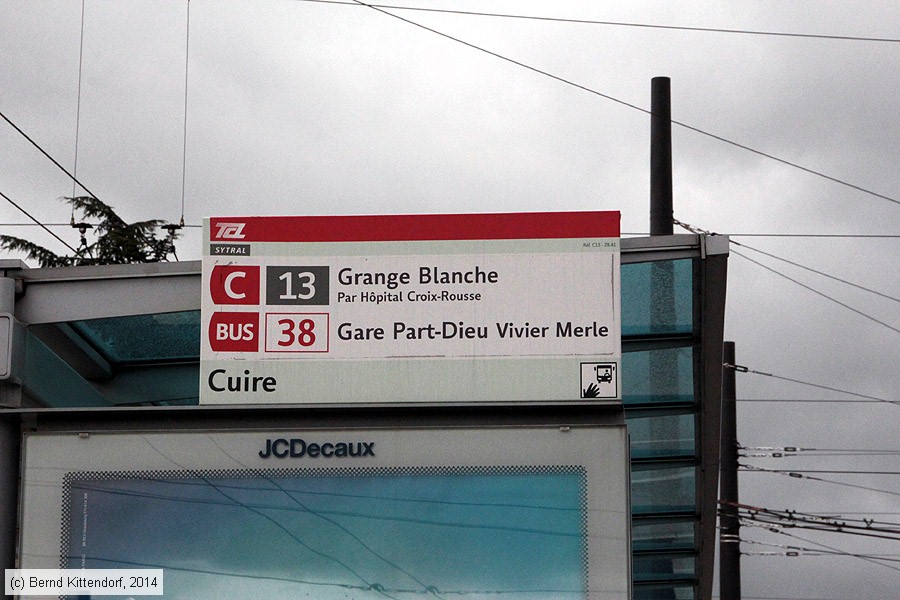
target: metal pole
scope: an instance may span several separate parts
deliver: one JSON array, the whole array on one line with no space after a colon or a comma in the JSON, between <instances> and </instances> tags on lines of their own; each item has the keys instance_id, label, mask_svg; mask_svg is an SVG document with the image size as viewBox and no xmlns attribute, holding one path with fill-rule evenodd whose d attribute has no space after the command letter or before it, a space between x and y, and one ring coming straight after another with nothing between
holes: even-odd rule
<instances>
[{"instance_id":1,"label":"metal pole","mask_svg":"<svg viewBox=\"0 0 900 600\"><path fill-rule=\"evenodd\" d=\"M669 78L657 77L652 79L651 92L651 187L650 210L650 236L673 234L671 180L671 163ZM650 315L651 331L662 335L673 332L675 323L675 292L674 265L671 260L653 261L650 266ZM669 349L650 350L647 376L653 396L662 401L677 401L680 387L677 354ZM650 432L651 439L665 439L668 434L661 423L653 423ZM661 561L653 567L660 573L675 576L671 562ZM674 591L662 591L659 599L675 599Z\"/></svg>"},{"instance_id":2,"label":"metal pole","mask_svg":"<svg viewBox=\"0 0 900 600\"><path fill-rule=\"evenodd\" d=\"M19 450L19 429L14 419L0 418L0 571L15 567L18 498ZM14 314L15 304L15 285L11 278L0 276L0 312ZM0 382L0 386L11 385L4 382ZM13 334L12 325L9 334Z\"/></svg>"},{"instance_id":3,"label":"metal pole","mask_svg":"<svg viewBox=\"0 0 900 600\"><path fill-rule=\"evenodd\" d=\"M720 600L741 600L740 554L740 523L735 504L739 502L738 479L738 445L736 431L736 400L735 369L724 366L722 393L721 439L720 460L720 499L723 503L720 507ZM735 365L735 342L725 341L723 354L724 364Z\"/></svg>"},{"instance_id":4,"label":"metal pole","mask_svg":"<svg viewBox=\"0 0 900 600\"><path fill-rule=\"evenodd\" d=\"M672 150L671 145L671 116L670 79L666 77L654 77L651 81L651 125L650 196L650 235L672 235L674 231L673 218Z\"/></svg>"},{"instance_id":5,"label":"metal pole","mask_svg":"<svg viewBox=\"0 0 900 600\"><path fill-rule=\"evenodd\" d=\"M13 420L1 419L0 424L0 570L15 568L15 559L17 520L18 491L19 445L19 430Z\"/></svg>"}]
</instances>

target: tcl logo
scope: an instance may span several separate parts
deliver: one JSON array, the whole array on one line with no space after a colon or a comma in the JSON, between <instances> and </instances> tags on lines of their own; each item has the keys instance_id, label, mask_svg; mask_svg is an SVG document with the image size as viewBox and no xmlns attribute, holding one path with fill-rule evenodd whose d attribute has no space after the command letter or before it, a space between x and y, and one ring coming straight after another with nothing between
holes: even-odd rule
<instances>
[{"instance_id":1,"label":"tcl logo","mask_svg":"<svg viewBox=\"0 0 900 600\"><path fill-rule=\"evenodd\" d=\"M220 305L258 305L260 298L260 267L254 266L215 265L212 270L210 281L210 291L213 303Z\"/></svg>"},{"instance_id":2,"label":"tcl logo","mask_svg":"<svg viewBox=\"0 0 900 600\"><path fill-rule=\"evenodd\" d=\"M213 236L214 239L244 239L245 237L243 230L246 224L244 223L240 223L220 222L215 225L216 230Z\"/></svg>"},{"instance_id":3,"label":"tcl logo","mask_svg":"<svg viewBox=\"0 0 900 600\"><path fill-rule=\"evenodd\" d=\"M259 347L259 317L257 313L235 312L217 312L212 315L209 326L209 341L211 349L215 352L257 352Z\"/></svg>"}]
</instances>

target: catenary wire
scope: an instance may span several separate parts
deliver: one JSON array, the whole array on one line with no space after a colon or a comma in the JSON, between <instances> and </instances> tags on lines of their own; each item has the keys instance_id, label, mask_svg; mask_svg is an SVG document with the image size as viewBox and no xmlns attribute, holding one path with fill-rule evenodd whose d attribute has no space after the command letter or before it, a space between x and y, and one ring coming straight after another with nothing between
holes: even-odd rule
<instances>
[{"instance_id":1,"label":"catenary wire","mask_svg":"<svg viewBox=\"0 0 900 600\"><path fill-rule=\"evenodd\" d=\"M900 299L867 287L854 283L842 278L834 276L824 272L790 260L758 249L743 243L731 240L730 243L753 251L766 256L786 263L833 280L879 296L900 303Z\"/></svg>"},{"instance_id":2,"label":"catenary wire","mask_svg":"<svg viewBox=\"0 0 900 600\"><path fill-rule=\"evenodd\" d=\"M775 529L770 529L763 527L761 527L769 531L789 537L830 550L838 552L846 552L846 550L817 542L783 531ZM900 567L897 567L880 562L874 559L870 559L857 557L868 562L895 570L900 570Z\"/></svg>"},{"instance_id":3,"label":"catenary wire","mask_svg":"<svg viewBox=\"0 0 900 600\"><path fill-rule=\"evenodd\" d=\"M900 334L899 329L828 295L814 288L803 283L798 280L749 257L731 248L732 253L792 282L845 308ZM839 278L834 277L776 256L770 255L776 258L807 269L849 285L856 287L893 299L893 298ZM718 234L692 225L673 218L673 223L693 233L717 236ZM729 242L744 248L745 245L738 242Z\"/></svg>"},{"instance_id":4,"label":"catenary wire","mask_svg":"<svg viewBox=\"0 0 900 600\"><path fill-rule=\"evenodd\" d=\"M846 597L842 598L803 597L791 597L759 596L753 596L741 595L742 600L853 600ZM714 595L710 597L715 600L720 600L720 595ZM880 600L876 598L868 598L865 600ZM895 598L889 600L897 600ZM888 600L887 598L882 600Z\"/></svg>"},{"instance_id":5,"label":"catenary wire","mask_svg":"<svg viewBox=\"0 0 900 600\"><path fill-rule=\"evenodd\" d=\"M62 227L71 228L71 223L46 223L42 225L35 223L0 223L0 227L32 227L36 226L57 227ZM189 228L202 228L202 225L198 224L186 224L182 227ZM97 224L90 224L96 228Z\"/></svg>"},{"instance_id":6,"label":"catenary wire","mask_svg":"<svg viewBox=\"0 0 900 600\"><path fill-rule=\"evenodd\" d=\"M784 549L786 552L752 552L740 551L741 556L785 557L844 557L867 558L892 563L900 563L900 559L896 558L899 554L888 554L854 553L843 551L834 551L776 544L765 543L741 539L740 543L752 545L757 545Z\"/></svg>"},{"instance_id":7,"label":"catenary wire","mask_svg":"<svg viewBox=\"0 0 900 600\"><path fill-rule=\"evenodd\" d=\"M781 237L788 238L833 238L866 239L870 238L877 239L900 239L900 234L854 234L800 233L767 233L763 232L753 233L732 233L725 232L717 234L718 235L733 237L773 237L777 238ZM650 236L649 232L622 232L621 236Z\"/></svg>"},{"instance_id":8,"label":"catenary wire","mask_svg":"<svg viewBox=\"0 0 900 600\"><path fill-rule=\"evenodd\" d=\"M872 475L900 475L900 471L886 471L864 470L835 470L813 469L792 469L789 471L782 471L787 473L808 474L849 474ZM746 469L752 471L756 469ZM757 457L761 459L765 457Z\"/></svg>"},{"instance_id":9,"label":"catenary wire","mask_svg":"<svg viewBox=\"0 0 900 600\"><path fill-rule=\"evenodd\" d=\"M781 233L726 233L721 235L727 235L731 237L774 237L797 238L839 238L862 239L868 238L885 239L900 239L900 234L825 234Z\"/></svg>"},{"instance_id":10,"label":"catenary wire","mask_svg":"<svg viewBox=\"0 0 900 600\"><path fill-rule=\"evenodd\" d=\"M808 523L823 525L829 525L837 529L846 528L850 524L830 517L816 517L813 515L811 519L799 519L789 516L783 516L772 515L782 521ZM864 531L878 531L891 534L897 534L896 524L888 523L889 527L885 528L879 527L874 527L875 522L865 521L856 521L865 525L872 523L872 527L866 527L854 526L853 529L861 529ZM770 523L767 521L756 518L760 515L750 512L737 513L742 518L747 518L758 523ZM720 516L730 515L734 516L735 512L727 513L724 511L720 511ZM828 531L826 528L821 531ZM839 530L835 533L841 533ZM829 523L829 520L834 522Z\"/></svg>"},{"instance_id":11,"label":"catenary wire","mask_svg":"<svg viewBox=\"0 0 900 600\"><path fill-rule=\"evenodd\" d=\"M790 234L744 233L732 234L725 233L717 235L730 236L738 236L745 237L749 236L762 237L783 237L806 238L877 238L900 239L900 234L895 235L891 234ZM621 236L640 236L644 237L649 236L649 232L622 232ZM0 226L38 226L34 223L0 223ZM49 227L62 227L71 228L71 223L44 223ZM189 224L185 223L184 228L202 228L202 224Z\"/></svg>"},{"instance_id":12,"label":"catenary wire","mask_svg":"<svg viewBox=\"0 0 900 600\"><path fill-rule=\"evenodd\" d=\"M77 178L78 162L80 119L81 93L82 83L83 61L84 34L85 14L85 0L82 0L81 7L81 15L78 74L77 89L75 140L73 175ZM72 196L77 197L77 181L73 176L73 189ZM74 205L72 208L72 218L74 223Z\"/></svg>"},{"instance_id":13,"label":"catenary wire","mask_svg":"<svg viewBox=\"0 0 900 600\"><path fill-rule=\"evenodd\" d=\"M861 451L817 452L813 454L800 454L789 451L764 451L751 455L755 457L770 458L815 458L828 456L829 457L857 457L861 456L870 457L887 457L900 455L899 451ZM749 453L742 456L751 456Z\"/></svg>"},{"instance_id":14,"label":"catenary wire","mask_svg":"<svg viewBox=\"0 0 900 600\"><path fill-rule=\"evenodd\" d=\"M882 400L844 399L789 399L767 398L739 398L735 401L743 403L819 403L823 404L836 403L849 403L851 404L864 403L871 404L869 403L880 404L884 402Z\"/></svg>"},{"instance_id":15,"label":"catenary wire","mask_svg":"<svg viewBox=\"0 0 900 600\"><path fill-rule=\"evenodd\" d=\"M846 533L868 537L879 537L896 541L900 541L900 524L865 520L846 520L810 515L806 513L791 511L778 511L734 502L720 501L719 516L735 516L753 521L789 527L797 527L839 533Z\"/></svg>"},{"instance_id":16,"label":"catenary wire","mask_svg":"<svg viewBox=\"0 0 900 600\"><path fill-rule=\"evenodd\" d=\"M188 116L188 80L189 67L190 11L190 0L187 0L185 56L185 75L184 98L183 136L182 171L181 210L180 225L184 227L185 201L186 179L186 168Z\"/></svg>"},{"instance_id":17,"label":"catenary wire","mask_svg":"<svg viewBox=\"0 0 900 600\"><path fill-rule=\"evenodd\" d=\"M796 284L853 312L889 329L896 333L900 333L900 329L895 327L826 294L814 288L803 283L798 280L749 257L733 249L730 252L738 256Z\"/></svg>"},{"instance_id":18,"label":"catenary wire","mask_svg":"<svg viewBox=\"0 0 900 600\"><path fill-rule=\"evenodd\" d=\"M842 393L871 400L896 405L900 405L900 401L895 401L841 389L808 382L805 381L750 369L746 366L724 363L723 367L733 369L737 372L746 373L770 377L781 380L799 384Z\"/></svg>"},{"instance_id":19,"label":"catenary wire","mask_svg":"<svg viewBox=\"0 0 900 600\"><path fill-rule=\"evenodd\" d=\"M777 474L798 479L804 479L812 481L816 481L864 490L887 494L889 495L900 496L900 492L867 486L863 486L816 477L807 476L797 472L763 468L743 463L738 463L739 470L746 472L756 472Z\"/></svg>"},{"instance_id":20,"label":"catenary wire","mask_svg":"<svg viewBox=\"0 0 900 600\"><path fill-rule=\"evenodd\" d=\"M370 8L384 14L487 54L574 87L652 116L652 111L584 86L489 50L381 9L378 5L367 4L358 0L354 0L353 4ZM899 204L898 200L826 174L780 158L676 120L671 120L673 124L776 161L862 192ZM92 192L21 129L0 111L0 116L6 121L86 192L96 199L97 195ZM757 235L803 237L811 237L816 234L731 234L744 236ZM882 236L877 234L870 236L863 235L841 236L842 237L900 237L895 235Z\"/></svg>"},{"instance_id":21,"label":"catenary wire","mask_svg":"<svg viewBox=\"0 0 900 600\"><path fill-rule=\"evenodd\" d=\"M770 447L764 446L741 446L740 449L746 450L775 451L789 453L804 453L811 452L816 453L815 456L820 456L822 452L829 453L861 453L884 454L900 454L900 450L890 449L879 449L841 448L819 448L791 446Z\"/></svg>"},{"instance_id":22,"label":"catenary wire","mask_svg":"<svg viewBox=\"0 0 900 600\"><path fill-rule=\"evenodd\" d=\"M0 116L54 164L76 183L93 198L98 199L100 198L90 190L80 181L37 143L1 111L0 112Z\"/></svg>"},{"instance_id":23,"label":"catenary wire","mask_svg":"<svg viewBox=\"0 0 900 600\"><path fill-rule=\"evenodd\" d=\"M478 51L587 92L651 116L654 116L652 111L602 92L498 53L398 15L379 8L375 5L365 3L360 0L352 0L358 5L367 7L378 12ZM788 160L776 156L680 121L669 119L672 124L744 150L830 181L881 199L900 205L900 200L874 191Z\"/></svg>"},{"instance_id":24,"label":"catenary wire","mask_svg":"<svg viewBox=\"0 0 900 600\"><path fill-rule=\"evenodd\" d=\"M825 550L807 549L805 550L795 549L782 552L751 552L741 551L740 556L761 557L847 557L865 558L887 562L896 563L900 563L900 559L892 557L898 555L871 554L867 554L831 551Z\"/></svg>"},{"instance_id":25,"label":"catenary wire","mask_svg":"<svg viewBox=\"0 0 900 600\"><path fill-rule=\"evenodd\" d=\"M863 530L850 530L837 527L820 526L799 522L794 522L784 523L761 518L758 515L750 516L743 515L739 517L740 523L740 527L756 527L762 525L769 530L805 530L838 535L855 538L866 538L862 541L879 540L883 540L891 542L896 542L900 541L900 537L895 535L874 533ZM726 542L729 540L726 535Z\"/></svg>"},{"instance_id":26,"label":"catenary wire","mask_svg":"<svg viewBox=\"0 0 900 600\"><path fill-rule=\"evenodd\" d=\"M431 8L378 4L369 4L366 6L384 9L414 11L473 16L478 16L582 24L684 31L784 37L891 43L899 43L900 39L860 36L817 34L738 29L665 25L641 23L540 16ZM346 0L300 0L307 2L359 6L359 3Z\"/></svg>"},{"instance_id":27,"label":"catenary wire","mask_svg":"<svg viewBox=\"0 0 900 600\"><path fill-rule=\"evenodd\" d=\"M780 533L787 529L794 530L806 530L822 533L839 534L848 537L883 539L889 541L900 541L900 538L890 536L838 530L812 526L796 523L784 524L755 517L741 516L739 519L741 528L758 528L775 533ZM726 538L726 543L734 543L729 540Z\"/></svg>"},{"instance_id":28,"label":"catenary wire","mask_svg":"<svg viewBox=\"0 0 900 600\"><path fill-rule=\"evenodd\" d=\"M808 548L800 546L793 546L746 539L740 539L739 542L743 544L754 545L790 550L794 550L806 552L829 554L852 556L858 556L854 553L850 553L834 551L827 551L819 549ZM898 557L900 554L864 554L871 558L880 558L894 562L894 557Z\"/></svg>"},{"instance_id":29,"label":"catenary wire","mask_svg":"<svg viewBox=\"0 0 900 600\"><path fill-rule=\"evenodd\" d=\"M842 517L844 515L886 515L895 516L900 515L900 512L894 511L867 511L863 512L841 511L833 511L829 512L818 512L808 513L817 516L832 516L838 518Z\"/></svg>"},{"instance_id":30,"label":"catenary wire","mask_svg":"<svg viewBox=\"0 0 900 600\"><path fill-rule=\"evenodd\" d=\"M39 226L73 252L77 254L77 250L39 221L22 207L1 191L0 195L8 202L32 220Z\"/></svg>"}]
</instances>

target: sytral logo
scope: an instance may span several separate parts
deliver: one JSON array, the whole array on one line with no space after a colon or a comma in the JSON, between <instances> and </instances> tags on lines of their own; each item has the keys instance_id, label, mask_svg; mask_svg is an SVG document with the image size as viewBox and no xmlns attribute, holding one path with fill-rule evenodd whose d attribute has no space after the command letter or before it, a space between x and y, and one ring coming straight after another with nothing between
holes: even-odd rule
<instances>
[{"instance_id":1,"label":"sytral logo","mask_svg":"<svg viewBox=\"0 0 900 600\"><path fill-rule=\"evenodd\" d=\"M246 224L242 223L221 222L216 224L216 230L214 234L214 239L244 239L245 237L243 230Z\"/></svg>"}]
</instances>

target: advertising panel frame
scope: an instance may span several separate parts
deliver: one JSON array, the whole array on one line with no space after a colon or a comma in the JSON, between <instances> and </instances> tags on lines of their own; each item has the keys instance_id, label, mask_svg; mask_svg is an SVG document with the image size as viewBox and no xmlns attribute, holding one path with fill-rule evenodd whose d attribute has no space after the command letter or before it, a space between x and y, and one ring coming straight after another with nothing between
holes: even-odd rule
<instances>
[{"instance_id":1,"label":"advertising panel frame","mask_svg":"<svg viewBox=\"0 0 900 600\"><path fill-rule=\"evenodd\" d=\"M335 437L362 439L373 445L373 455L359 459L366 465L331 468L372 473L398 467L414 474L522 474L541 475L581 469L584 473L585 493L587 580L583 595L566 592L566 597L627 599L630 587L629 469L626 427L604 418L606 424L576 422L570 425L523 423L517 426L497 424L473 425L471 421L440 425L430 419L411 419L408 426L399 426L400 420L379 419L347 427L328 422L324 426L305 425L296 429L243 419L241 427L226 427L195 412L181 427L165 432L153 425L139 426L134 421L120 420L110 426L88 420L73 426L52 427L23 435L23 481L20 518L20 567L25 568L58 568L65 512L79 506L75 502L67 509L63 502L64 480L125 480L139 472L133 479L160 478L173 471L191 471L197 477L225 476L236 469L265 469L264 478L276 471L291 468L322 471L321 461L330 459L289 456L291 440L304 439L308 446ZM278 447L283 459L251 457L266 449L266 440L285 439ZM55 544L57 559L35 559L34 555L51 556ZM80 516L69 515L69 519L80 527ZM473 514L481 514L486 508L480 504ZM48 485L59 493L48 493ZM247 461L237 457L251 455Z\"/></svg>"}]
</instances>

